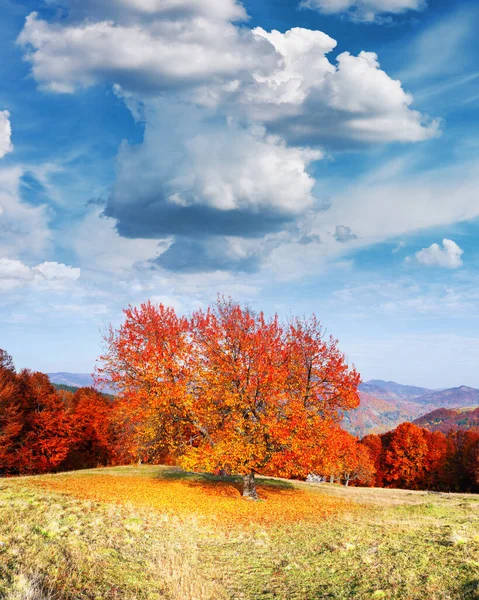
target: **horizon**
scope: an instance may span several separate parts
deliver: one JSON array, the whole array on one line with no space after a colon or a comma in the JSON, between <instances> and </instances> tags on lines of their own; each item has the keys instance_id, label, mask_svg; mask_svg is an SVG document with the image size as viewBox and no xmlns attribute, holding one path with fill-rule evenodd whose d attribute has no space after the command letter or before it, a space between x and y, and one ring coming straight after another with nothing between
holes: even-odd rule
<instances>
[{"instance_id":1,"label":"horizon","mask_svg":"<svg viewBox=\"0 0 479 600\"><path fill-rule=\"evenodd\" d=\"M378 379L433 389L479 386L479 135L479 42L474 34L479 11L476 1L408 0L287 0L216 0L151 1L4 0L0 25L0 346L12 355L16 366L46 372L90 373L101 350L101 328L122 322L122 309L152 299L186 314L224 293L269 315L315 314L365 380Z\"/></svg>"},{"instance_id":2,"label":"horizon","mask_svg":"<svg viewBox=\"0 0 479 600\"><path fill-rule=\"evenodd\" d=\"M388 384L393 384L405 387L416 387L424 389L425 393L445 391L453 389L459 389L464 388L476 390L477 388L461 384L447 388L429 388L422 386L416 386L411 384L389 380L375 379L370 379L362 381L359 385L359 389L363 385ZM54 376L70 375L75 376L84 376L93 377L94 373L67 371L46 372L49 377Z\"/></svg>"}]
</instances>

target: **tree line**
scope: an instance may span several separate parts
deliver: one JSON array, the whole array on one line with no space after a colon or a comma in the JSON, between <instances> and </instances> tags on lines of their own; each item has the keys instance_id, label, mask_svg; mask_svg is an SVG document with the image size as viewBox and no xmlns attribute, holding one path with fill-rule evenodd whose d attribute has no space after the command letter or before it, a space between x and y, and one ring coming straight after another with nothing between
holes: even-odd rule
<instances>
[{"instance_id":1,"label":"tree line","mask_svg":"<svg viewBox=\"0 0 479 600\"><path fill-rule=\"evenodd\" d=\"M361 442L368 450L370 457L374 464L374 472L367 484L379 487L404 488L408 489L462 492L479 492L479 430L451 430L446 434L440 431L431 432L411 423L402 423L394 430L381 435L370 434L364 437Z\"/></svg>"},{"instance_id":2,"label":"tree line","mask_svg":"<svg viewBox=\"0 0 479 600\"><path fill-rule=\"evenodd\" d=\"M4 350L0 350L0 475L28 475L105 465L120 459L115 448L112 416L113 412L112 401L92 388L83 388L73 393L69 391L56 389L45 374L24 369L16 373L12 357Z\"/></svg>"}]
</instances>

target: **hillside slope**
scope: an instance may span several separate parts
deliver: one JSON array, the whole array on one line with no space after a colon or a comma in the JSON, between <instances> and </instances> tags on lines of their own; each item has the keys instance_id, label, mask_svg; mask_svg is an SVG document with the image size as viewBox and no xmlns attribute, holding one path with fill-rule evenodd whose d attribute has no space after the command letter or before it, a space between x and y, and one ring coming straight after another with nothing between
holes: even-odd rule
<instances>
[{"instance_id":1,"label":"hillside slope","mask_svg":"<svg viewBox=\"0 0 479 600\"><path fill-rule=\"evenodd\" d=\"M360 405L358 409L345 413L343 421L343 425L351 434L361 437L370 433L384 433L393 429L401 422L412 421L423 414L427 409L423 405L407 399L380 397L363 392L360 392Z\"/></svg>"},{"instance_id":2,"label":"hillside slope","mask_svg":"<svg viewBox=\"0 0 479 600\"><path fill-rule=\"evenodd\" d=\"M246 502L239 495L236 478L222 479L207 475L192 475L173 468L144 466L111 468L56 475L0 480L0 598L11 600L44 600L58 598L65 600L231 600L308 600L318 598L370 600L374 599L477 600L479 552L479 496L349 487L326 484L312 485L287 480L261 479L258 490L266 502Z\"/></svg>"},{"instance_id":3,"label":"hillside slope","mask_svg":"<svg viewBox=\"0 0 479 600\"><path fill-rule=\"evenodd\" d=\"M446 433L452 430L479 430L479 406L474 407L467 407L454 409L440 408L429 413L415 420L414 424L431 431L439 431Z\"/></svg>"}]
</instances>

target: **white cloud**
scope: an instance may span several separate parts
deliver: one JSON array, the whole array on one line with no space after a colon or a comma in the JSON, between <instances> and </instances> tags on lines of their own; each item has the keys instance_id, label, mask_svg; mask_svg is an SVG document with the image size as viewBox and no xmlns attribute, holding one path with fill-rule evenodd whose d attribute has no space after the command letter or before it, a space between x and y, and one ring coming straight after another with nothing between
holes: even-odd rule
<instances>
[{"instance_id":1,"label":"white cloud","mask_svg":"<svg viewBox=\"0 0 479 600\"><path fill-rule=\"evenodd\" d=\"M11 132L10 115L8 111L4 110L0 112L0 158L1 158L13 150L13 146L11 142Z\"/></svg>"},{"instance_id":2,"label":"white cloud","mask_svg":"<svg viewBox=\"0 0 479 600\"><path fill-rule=\"evenodd\" d=\"M447 239L443 239L442 243L442 247L436 243L415 253L415 259L420 265L431 267L440 267L452 269L457 269L463 265L462 258L461 258L464 252L453 240Z\"/></svg>"},{"instance_id":3,"label":"white cloud","mask_svg":"<svg viewBox=\"0 0 479 600\"><path fill-rule=\"evenodd\" d=\"M70 280L75 281L79 279L82 271L79 269L56 262L45 262L32 268L36 275L38 273L47 280Z\"/></svg>"},{"instance_id":4,"label":"white cloud","mask_svg":"<svg viewBox=\"0 0 479 600\"><path fill-rule=\"evenodd\" d=\"M136 111L134 94L145 101L154 96L176 93L185 101L215 109L225 116L240 115L255 123L266 125L272 132L285 136L291 144L321 145L337 140L361 142L421 141L437 134L438 124L411 109L412 97L403 90L400 82L392 79L382 70L374 52L360 52L357 57L344 52L338 56L336 65L325 57L338 43L324 32L295 27L284 33L239 27L231 22L239 8L236 3L211 1L162 3L119 0L107 3L106 9L140 5L152 10L147 19L136 19L129 13L117 12L115 18L99 20L103 13L91 5L83 20L49 23L31 13L18 40L26 49L26 58L31 62L33 75L42 86L56 92L69 92L104 81L114 85L117 93ZM160 10L177 4L185 10Z\"/></svg>"},{"instance_id":5,"label":"white cloud","mask_svg":"<svg viewBox=\"0 0 479 600\"><path fill-rule=\"evenodd\" d=\"M48 288L51 284L55 285L60 282L75 281L79 279L81 274L80 269L55 262L45 262L33 267L29 267L19 260L4 258L0 258L0 290L7 291L30 284Z\"/></svg>"},{"instance_id":6,"label":"white cloud","mask_svg":"<svg viewBox=\"0 0 479 600\"><path fill-rule=\"evenodd\" d=\"M202 114L167 101L157 101L154 111L150 102L143 144L137 145L123 145L118 158L117 179L105 211L106 215L118 220L118 231L128 237L157 239L176 234L203 237L207 235L258 237L295 219L305 211L315 206L314 187L315 181L309 172L310 164L323 156L320 151L286 145L280 137L267 134L261 126L245 128L233 121L212 125Z\"/></svg>"},{"instance_id":7,"label":"white cloud","mask_svg":"<svg viewBox=\"0 0 479 600\"><path fill-rule=\"evenodd\" d=\"M21 254L33 257L44 252L50 244L50 233L48 225L48 210L46 206L32 206L21 201L20 189L21 179L26 171L22 166L0 169L0 256L15 257Z\"/></svg>"},{"instance_id":8,"label":"white cloud","mask_svg":"<svg viewBox=\"0 0 479 600\"><path fill-rule=\"evenodd\" d=\"M67 233L71 241L71 245L77 256L84 271L102 271L112 274L120 275L132 269L135 264L155 258L159 252L157 239L131 239L120 237L115 228L115 220L101 217L101 209L95 208L88 212L81 222L76 222L72 230Z\"/></svg>"},{"instance_id":9,"label":"white cloud","mask_svg":"<svg viewBox=\"0 0 479 600\"><path fill-rule=\"evenodd\" d=\"M267 135L262 128L243 130L233 126L220 131L195 137L186 143L187 150L184 164L180 166L179 173L171 182L172 189L178 190L168 200L183 206L190 206L197 203L223 211L230 210L252 211L256 213L265 210L272 210L281 214L298 215L315 204L312 192L315 181L308 173L307 169L311 162L322 159L321 151L292 147L288 147L279 137Z\"/></svg>"},{"instance_id":10,"label":"white cloud","mask_svg":"<svg viewBox=\"0 0 479 600\"><path fill-rule=\"evenodd\" d=\"M304 0L301 4L301 6L317 10L323 14L346 14L352 21L369 23L376 22L382 22L390 20L386 15L396 15L404 13L408 11L420 11L426 8L426 0Z\"/></svg>"},{"instance_id":11,"label":"white cloud","mask_svg":"<svg viewBox=\"0 0 479 600\"><path fill-rule=\"evenodd\" d=\"M385 165L348 185L341 186L341 190L331 195L331 209L321 214L321 226L328 226L330 231L339 223L347 223L364 244L372 244L423 229L442 226L479 217L478 191L479 187L479 165L477 161L472 161L459 165L454 165L448 168L443 167L412 175L406 165L393 174Z\"/></svg>"},{"instance_id":12,"label":"white cloud","mask_svg":"<svg viewBox=\"0 0 479 600\"><path fill-rule=\"evenodd\" d=\"M339 242L348 242L357 239L357 235L353 234L351 228L347 226L339 225L335 229L334 238Z\"/></svg>"},{"instance_id":13,"label":"white cloud","mask_svg":"<svg viewBox=\"0 0 479 600\"><path fill-rule=\"evenodd\" d=\"M100 2L94 0L47 0L47 2L57 5L61 4L67 7L72 17L89 17L93 15L99 18L114 18L120 20L135 16L147 20L153 17L180 14L184 16L198 16L221 21L241 21L247 18L246 12L240 2L233 0L104 0Z\"/></svg>"},{"instance_id":14,"label":"white cloud","mask_svg":"<svg viewBox=\"0 0 479 600\"><path fill-rule=\"evenodd\" d=\"M400 81L391 79L380 67L377 55L372 52L360 52L357 57L343 51L337 58L337 65L330 63L325 55L336 46L336 41L322 33L296 28L283 34L277 31L269 33L260 28L255 28L254 35L269 40L283 59L269 77L254 73L255 83L243 85L239 100L250 117L263 122L273 129L282 132L288 139L312 144L320 142L327 144L337 140L372 143L377 142L416 142L436 136L439 132L439 124L411 108L412 96L404 91Z\"/></svg>"},{"instance_id":15,"label":"white cloud","mask_svg":"<svg viewBox=\"0 0 479 600\"><path fill-rule=\"evenodd\" d=\"M324 212L318 213L317 183L312 173L312 163L323 157L323 148L348 147L380 142L417 142L438 135L438 123L411 109L412 97L382 69L374 52L360 52L356 57L344 51L332 62L326 57L336 46L336 41L324 33L296 27L284 33L234 24L246 16L239 3L229 0L109 0L103 3L69 0L69 16L50 23L31 13L19 38L38 84L55 92L72 92L79 88L106 81L125 102L136 119L145 120L144 141L138 145L123 144L118 155L117 178L104 213L112 219L98 228L122 247L117 255L106 243L93 253L88 232L74 235L78 255L110 265L118 273L149 259L169 268L179 267L197 257L198 269L203 263L206 270L229 270L253 270L270 253L317 266L319 256L341 254L346 229L337 231L338 223L349 223L351 240L365 227L334 209L334 221ZM300 220L308 217L313 227L304 234ZM123 246L117 240L127 238Z\"/></svg>"},{"instance_id":16,"label":"white cloud","mask_svg":"<svg viewBox=\"0 0 479 600\"><path fill-rule=\"evenodd\" d=\"M208 19L202 16L180 14L154 15L145 23L128 20L124 23L108 20L94 22L90 20L66 25L52 24L38 18L37 12L27 17L25 26L18 39L20 44L28 48L26 57L32 64L33 75L40 84L54 92L72 92L79 87L87 87L106 80L123 88L148 94L186 85L194 85L206 81L247 77L252 69L262 64L265 68L276 60L273 49L264 41L253 38L250 30L236 27L227 21Z\"/></svg>"}]
</instances>

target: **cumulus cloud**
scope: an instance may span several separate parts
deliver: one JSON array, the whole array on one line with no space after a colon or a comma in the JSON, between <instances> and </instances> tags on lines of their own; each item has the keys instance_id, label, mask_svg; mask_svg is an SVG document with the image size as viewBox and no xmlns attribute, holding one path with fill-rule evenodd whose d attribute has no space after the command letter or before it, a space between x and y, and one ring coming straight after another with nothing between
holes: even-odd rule
<instances>
[{"instance_id":1,"label":"cumulus cloud","mask_svg":"<svg viewBox=\"0 0 479 600\"><path fill-rule=\"evenodd\" d=\"M341 225L337 225L335 229L334 238L339 242L347 242L358 238L356 235L352 233L351 227Z\"/></svg>"},{"instance_id":2,"label":"cumulus cloud","mask_svg":"<svg viewBox=\"0 0 479 600\"><path fill-rule=\"evenodd\" d=\"M124 145L118 159L118 177L104 214L117 220L119 233L127 237L158 238L174 234L199 236L214 235L257 237L280 228L314 206L313 189L315 182L308 172L309 165L322 157L321 152L305 148L289 147L278 137L269 135L261 128L243 128L234 123L209 127L201 122L195 122L189 112L164 102L158 105L155 117L150 113L143 144L136 146Z\"/></svg>"},{"instance_id":3,"label":"cumulus cloud","mask_svg":"<svg viewBox=\"0 0 479 600\"><path fill-rule=\"evenodd\" d=\"M21 193L21 181L25 171L21 166L0 169L0 256L16 256L21 253L31 255L32 257L45 251L50 241L50 233L48 225L48 212L47 207L43 205L35 206L22 202Z\"/></svg>"},{"instance_id":4,"label":"cumulus cloud","mask_svg":"<svg viewBox=\"0 0 479 600\"><path fill-rule=\"evenodd\" d=\"M284 33L236 26L232 21L244 17L241 6L228 0L217 2L210 0L176 0L168 3L151 1L109 0L101 10L88 3L83 20L69 20L53 23L41 20L35 12L28 17L18 42L26 48L26 59L31 63L33 75L42 86L56 92L69 92L101 82L108 82L134 106L133 93L145 99L165 92L181 94L182 99L213 108L225 116L238 115L265 126L292 143L318 145L340 139L361 142L421 141L437 134L438 124L411 109L412 97L403 90L400 82L392 79L382 70L374 53L362 52L356 57L344 51L333 64L326 57L338 43L323 32L296 27ZM134 18L127 8L136 10L149 18Z\"/></svg>"},{"instance_id":5,"label":"cumulus cloud","mask_svg":"<svg viewBox=\"0 0 479 600\"><path fill-rule=\"evenodd\" d=\"M357 57L343 51L336 59L337 64L330 63L325 55L335 47L336 41L324 34L297 28L284 33L274 31L269 34L258 27L254 34L269 40L283 59L275 71L267 77L256 74L254 83L245 85L239 100L248 115L265 123L271 130L280 132L294 143L337 145L338 141L343 143L417 142L436 136L439 132L439 123L426 117L411 108L413 97L404 91L400 81L391 79L380 67L377 55L372 52L360 52Z\"/></svg>"},{"instance_id":6,"label":"cumulus cloud","mask_svg":"<svg viewBox=\"0 0 479 600\"><path fill-rule=\"evenodd\" d=\"M137 264L156 258L159 253L158 241L154 239L131 239L120 236L116 230L114 220L106 217L101 217L102 207L92 204L90 209L80 223L76 222L74 227L67 233L72 242L72 246L84 270L99 270L120 275L130 270Z\"/></svg>"},{"instance_id":7,"label":"cumulus cloud","mask_svg":"<svg viewBox=\"0 0 479 600\"><path fill-rule=\"evenodd\" d=\"M137 119L145 121L144 141L136 145L123 144L117 158L117 177L103 214L115 222L119 236L139 240L152 262L170 270L255 270L268 252L275 251L284 240L299 244L315 261L316 248L325 235L336 247L347 229L330 234L343 217L326 229L298 234L301 219L322 208L313 173L314 163L322 158L325 150L371 143L422 141L438 134L438 124L411 108L412 96L382 70L375 53L361 51L356 57L344 51L334 61L327 58L338 42L323 32L297 28L282 33L237 24L248 18L241 3L231 0L108 0L104 2L65 0L66 14L52 23L31 13L19 38L38 84L51 91L67 93L99 83L110 83ZM145 242L161 242L154 253Z\"/></svg>"},{"instance_id":8,"label":"cumulus cloud","mask_svg":"<svg viewBox=\"0 0 479 600\"><path fill-rule=\"evenodd\" d=\"M238 240L223 238L209 238L205 240L185 239L179 238L155 261L158 265L172 271L188 273L215 271L224 271L253 272L259 269L260 257L257 252L246 251L243 246Z\"/></svg>"},{"instance_id":9,"label":"cumulus cloud","mask_svg":"<svg viewBox=\"0 0 479 600\"><path fill-rule=\"evenodd\" d=\"M463 264L462 260L462 256L464 252L454 241L446 238L442 242L442 247L436 243L415 253L414 258L416 262L424 266L433 267L440 267L452 269L460 268ZM408 261L412 261L410 257Z\"/></svg>"},{"instance_id":10,"label":"cumulus cloud","mask_svg":"<svg viewBox=\"0 0 479 600\"><path fill-rule=\"evenodd\" d=\"M425 9L427 4L425 0L304 0L300 6L316 10L323 14L336 14L345 15L353 21L369 23L376 22L386 22L390 21L390 15L396 15L404 13L408 11L421 11Z\"/></svg>"},{"instance_id":11,"label":"cumulus cloud","mask_svg":"<svg viewBox=\"0 0 479 600\"><path fill-rule=\"evenodd\" d=\"M11 142L11 132L10 115L8 111L4 110L0 112L0 159L13 149L13 146Z\"/></svg>"},{"instance_id":12,"label":"cumulus cloud","mask_svg":"<svg viewBox=\"0 0 479 600\"><path fill-rule=\"evenodd\" d=\"M103 81L119 85L123 88L144 93L156 93L208 81L231 80L248 77L251 70L262 64L264 69L276 62L274 49L266 42L253 37L249 29L237 27L225 20L207 19L206 17L174 12L154 14L145 22L122 20L116 22L111 20L93 21L89 19L79 23L51 24L39 18L37 13L30 14L17 41L27 48L26 58L32 63L32 73L40 84L51 91L69 93L80 87L87 87Z\"/></svg>"},{"instance_id":13,"label":"cumulus cloud","mask_svg":"<svg viewBox=\"0 0 479 600\"><path fill-rule=\"evenodd\" d=\"M77 281L80 277L81 273L80 269L55 262L45 262L31 268L17 259L0 258L0 290L7 291L30 284L45 285L48 287L52 284L54 285L59 282Z\"/></svg>"}]
</instances>

